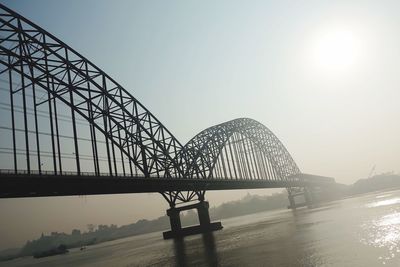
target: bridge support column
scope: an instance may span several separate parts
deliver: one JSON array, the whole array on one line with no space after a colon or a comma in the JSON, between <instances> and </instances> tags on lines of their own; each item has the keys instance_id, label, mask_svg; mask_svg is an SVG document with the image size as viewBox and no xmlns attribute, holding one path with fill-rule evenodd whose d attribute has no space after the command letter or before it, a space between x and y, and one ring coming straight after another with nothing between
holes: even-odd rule
<instances>
[{"instance_id":1,"label":"bridge support column","mask_svg":"<svg viewBox=\"0 0 400 267\"><path fill-rule=\"evenodd\" d=\"M293 195L289 193L288 196L289 204L288 209L294 209L296 208L296 204L294 198L294 196Z\"/></svg>"},{"instance_id":2,"label":"bridge support column","mask_svg":"<svg viewBox=\"0 0 400 267\"><path fill-rule=\"evenodd\" d=\"M175 232L179 232L182 229L181 224L180 215L180 211L173 207L167 210L167 216L169 216L171 228L171 231Z\"/></svg>"},{"instance_id":3,"label":"bridge support column","mask_svg":"<svg viewBox=\"0 0 400 267\"><path fill-rule=\"evenodd\" d=\"M209 213L209 203L206 201L201 201L197 207L198 215L200 226L206 227L211 223Z\"/></svg>"},{"instance_id":4,"label":"bridge support column","mask_svg":"<svg viewBox=\"0 0 400 267\"><path fill-rule=\"evenodd\" d=\"M314 200L312 188L306 187L296 190L288 190L288 194L289 204L288 208L291 209L295 209L301 207L308 206L306 207L311 208L314 202ZM296 196L301 196L304 198L304 202L300 203L296 203L295 197L298 197Z\"/></svg>"},{"instance_id":5,"label":"bridge support column","mask_svg":"<svg viewBox=\"0 0 400 267\"><path fill-rule=\"evenodd\" d=\"M185 236L203 233L222 229L223 228L220 222L215 222L211 223L209 213L209 205L207 201L200 201L199 203L178 207L172 207L166 211L168 216L169 216L171 225L171 230L169 231L163 232L164 239L176 238L180 238ZM182 228L179 214L182 210L197 209L199 221L199 225Z\"/></svg>"},{"instance_id":6,"label":"bridge support column","mask_svg":"<svg viewBox=\"0 0 400 267\"><path fill-rule=\"evenodd\" d=\"M305 203L309 209L311 206L312 208L313 200L311 192L311 189L310 189L306 187L305 189L304 187L304 193Z\"/></svg>"}]
</instances>

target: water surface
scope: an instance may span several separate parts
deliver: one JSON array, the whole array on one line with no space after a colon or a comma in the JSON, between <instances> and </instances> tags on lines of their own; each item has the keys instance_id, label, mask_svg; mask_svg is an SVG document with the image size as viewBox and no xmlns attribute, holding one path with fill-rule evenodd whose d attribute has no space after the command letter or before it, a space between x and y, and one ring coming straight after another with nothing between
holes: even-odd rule
<instances>
[{"instance_id":1,"label":"water surface","mask_svg":"<svg viewBox=\"0 0 400 267\"><path fill-rule=\"evenodd\" d=\"M324 266L400 266L400 190L375 193L333 202L313 209L300 209L294 212L290 210L279 210L255 214L223 220L224 230L210 234L187 237L182 240L163 240L159 232L107 242L89 247L85 250L73 249L67 254L38 259L28 257L0 263L1 266L165 266Z\"/></svg>"}]
</instances>

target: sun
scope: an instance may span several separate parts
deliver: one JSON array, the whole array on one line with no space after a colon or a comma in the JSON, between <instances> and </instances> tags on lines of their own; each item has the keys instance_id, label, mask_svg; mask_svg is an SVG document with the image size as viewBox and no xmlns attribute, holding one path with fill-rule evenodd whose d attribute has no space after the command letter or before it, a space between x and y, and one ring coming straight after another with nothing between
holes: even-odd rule
<instances>
[{"instance_id":1,"label":"sun","mask_svg":"<svg viewBox=\"0 0 400 267\"><path fill-rule=\"evenodd\" d=\"M312 52L312 58L315 64L318 69L333 72L342 72L351 69L358 62L359 46L359 41L353 32L349 30L332 30L321 34L316 38Z\"/></svg>"}]
</instances>

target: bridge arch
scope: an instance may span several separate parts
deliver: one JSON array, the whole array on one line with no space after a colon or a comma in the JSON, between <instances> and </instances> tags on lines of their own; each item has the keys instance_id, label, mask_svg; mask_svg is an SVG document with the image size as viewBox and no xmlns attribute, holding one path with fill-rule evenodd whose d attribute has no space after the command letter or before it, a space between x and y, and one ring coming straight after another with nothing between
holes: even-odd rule
<instances>
[{"instance_id":1,"label":"bridge arch","mask_svg":"<svg viewBox=\"0 0 400 267\"><path fill-rule=\"evenodd\" d=\"M12 119L9 126L13 136L13 145L10 149L14 155L14 168L15 172L21 169L21 162L17 158L19 152L26 160L22 168L28 172L35 171L42 172L43 142L37 114L40 107L48 107L48 133L51 137L51 147L47 153L53 158L52 167L45 170L62 173L60 146L56 148L60 135L57 128L56 104L65 106L64 112L68 111L72 122L74 146L75 168L73 168L79 175L81 171L81 161L77 118L83 119L89 126L92 155L95 173L100 175L99 159L96 136L100 134L105 138L108 175L131 175L165 177L181 177L181 168L175 161L175 156L182 146L179 142L156 117L126 90L103 71L70 47L49 33L22 16L0 4L0 74L4 87L8 87L11 100L7 103ZM15 105L16 100L20 102L22 117L20 130L14 125L18 124ZM17 130L25 133L25 137L15 138ZM120 161L118 169L115 155L121 152ZM35 142L30 142L31 135L36 136ZM16 143L25 142L24 149ZM29 112L29 106L34 107ZM35 122L31 126L31 119Z\"/></svg>"},{"instance_id":2,"label":"bridge arch","mask_svg":"<svg viewBox=\"0 0 400 267\"><path fill-rule=\"evenodd\" d=\"M247 118L240 118L210 127L202 131L190 140L183 148L177 157L183 157L189 159L184 166L184 176L189 178L196 177L206 179L216 178L235 179L262 179L267 180L288 179L292 176L300 173L298 166L282 143L267 127L255 120Z\"/></svg>"}]
</instances>

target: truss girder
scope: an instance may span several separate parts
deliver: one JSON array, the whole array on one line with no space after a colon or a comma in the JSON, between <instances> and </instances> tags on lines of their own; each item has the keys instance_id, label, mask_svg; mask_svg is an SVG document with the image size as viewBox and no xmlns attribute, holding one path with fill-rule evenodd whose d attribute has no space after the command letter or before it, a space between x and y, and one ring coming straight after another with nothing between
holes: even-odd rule
<instances>
[{"instance_id":1,"label":"truss girder","mask_svg":"<svg viewBox=\"0 0 400 267\"><path fill-rule=\"evenodd\" d=\"M57 122L56 105L56 100L71 109L71 113L77 174L81 175L78 136L79 129L76 125L76 117L82 118L90 129L94 165L100 156L96 146L96 132L102 134L106 140L109 176L119 175L115 158L116 152L121 152L120 160L129 160L130 171L126 169L128 165L122 163L123 177L136 176L181 179L223 179L227 169L231 171L231 165L237 163L220 157L237 154L238 163L244 166L243 174L239 168L232 168L237 179L287 180L299 173L299 169L286 149L276 136L266 127L255 120L243 118L230 121L205 129L183 146L179 142L156 117L126 90L103 71L63 42L25 18L0 4L0 75L9 75L11 116L14 116L13 95L19 93L23 94L23 107L24 129L16 129L12 118L13 146L15 173L18 173L16 156L17 152L15 137L15 131L25 131L25 149L27 172L31 171L29 158L33 153L37 160L38 172L42 173L41 166L39 136L45 134L37 127L37 107L48 105L52 153L53 158L54 174L61 174L61 151L63 147L55 143L59 136ZM28 128L25 93L33 93L35 128ZM172 192L168 194L172 199L191 199L197 195L194 188L192 193ZM40 88L48 95L43 99L35 97L35 88ZM36 152L29 143L32 134L36 136ZM238 151L231 151L230 143L237 144ZM99 166L95 166L95 175L100 175ZM132 164L139 170L139 174L132 171ZM268 163L271 167L263 168L259 167ZM220 168L219 173L214 172Z\"/></svg>"},{"instance_id":2,"label":"truss girder","mask_svg":"<svg viewBox=\"0 0 400 267\"><path fill-rule=\"evenodd\" d=\"M205 179L211 179L218 159L224 149L231 140L238 136L245 137L240 140L236 140L240 145L246 149L252 150L254 145L270 163L278 179L289 179L300 172L298 167L287 150L277 137L266 127L262 124L252 119L246 118L240 118L223 123L206 129L199 133L186 144L178 156L181 161L188 160L184 167L184 173L185 177L197 177ZM262 179L269 180L273 178L264 171L263 175L259 174L255 179ZM253 146L248 147L251 141ZM230 164L225 161L221 164ZM253 159L259 157L253 155Z\"/></svg>"},{"instance_id":3,"label":"truss girder","mask_svg":"<svg viewBox=\"0 0 400 267\"><path fill-rule=\"evenodd\" d=\"M23 17L4 6L0 4L0 58L1 72L12 71L19 74L21 78L33 85L48 91L50 97L36 104L37 106L45 104L52 99L56 99L71 107L74 120L75 114L80 116L99 131L115 146L122 151L127 159L137 167L144 176L169 177L182 177L181 172L175 156L182 146L176 138L138 101L126 90L95 65L52 35Z\"/></svg>"}]
</instances>

